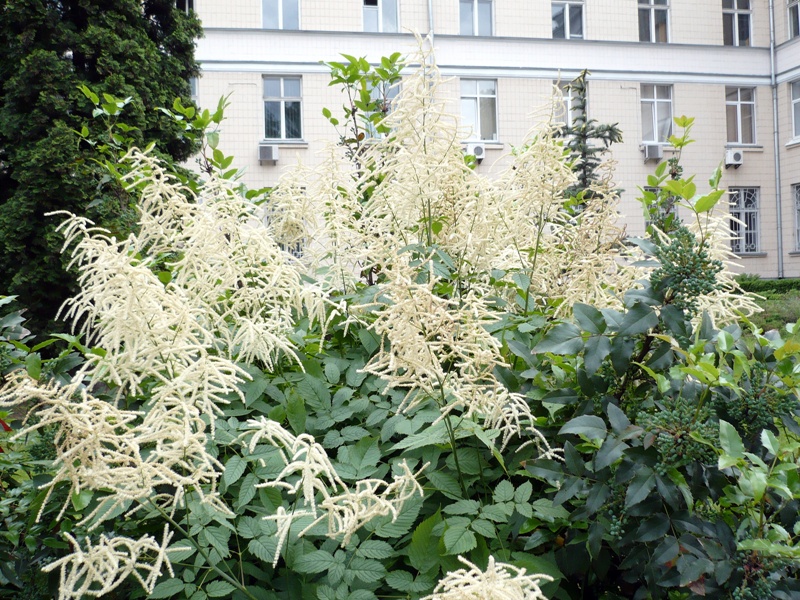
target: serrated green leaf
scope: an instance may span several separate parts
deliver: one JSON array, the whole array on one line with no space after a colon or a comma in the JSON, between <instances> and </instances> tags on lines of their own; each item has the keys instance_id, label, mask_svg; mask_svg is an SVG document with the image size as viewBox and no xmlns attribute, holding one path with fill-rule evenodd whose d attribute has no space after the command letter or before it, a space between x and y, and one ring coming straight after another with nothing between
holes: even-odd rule
<instances>
[{"instance_id":1,"label":"serrated green leaf","mask_svg":"<svg viewBox=\"0 0 800 600\"><path fill-rule=\"evenodd\" d=\"M231 584L225 581L219 580L215 580L205 586L204 590L208 597L216 598L229 597L236 588Z\"/></svg>"},{"instance_id":2,"label":"serrated green leaf","mask_svg":"<svg viewBox=\"0 0 800 600\"><path fill-rule=\"evenodd\" d=\"M603 314L597 309L589 305L578 302L573 305L573 313L576 320L583 330L592 334L602 334L605 330L607 325Z\"/></svg>"},{"instance_id":3,"label":"serrated green leaf","mask_svg":"<svg viewBox=\"0 0 800 600\"><path fill-rule=\"evenodd\" d=\"M349 578L355 578L366 583L373 583L378 581L383 578L386 572L385 568L382 563L375 560L355 556L350 561L346 568L345 575L346 580Z\"/></svg>"},{"instance_id":4,"label":"serrated green leaf","mask_svg":"<svg viewBox=\"0 0 800 600\"><path fill-rule=\"evenodd\" d=\"M515 490L513 499L515 503L523 503L529 501L532 494L532 485L530 481L525 481Z\"/></svg>"},{"instance_id":5,"label":"serrated green leaf","mask_svg":"<svg viewBox=\"0 0 800 600\"><path fill-rule=\"evenodd\" d=\"M238 455L234 455L226 462L222 477L224 483L229 486L236 482L243 475L247 465L247 461Z\"/></svg>"},{"instance_id":6,"label":"serrated green leaf","mask_svg":"<svg viewBox=\"0 0 800 600\"><path fill-rule=\"evenodd\" d=\"M513 500L514 496L514 486L509 480L502 480L497 484L493 493L493 498L495 503L508 502Z\"/></svg>"},{"instance_id":7,"label":"serrated green leaf","mask_svg":"<svg viewBox=\"0 0 800 600\"><path fill-rule=\"evenodd\" d=\"M629 508L645 500L654 488L656 483L655 474L649 468L643 467L637 473L629 485L626 494L625 507Z\"/></svg>"},{"instance_id":8,"label":"serrated green leaf","mask_svg":"<svg viewBox=\"0 0 800 600\"><path fill-rule=\"evenodd\" d=\"M578 435L582 435L590 439L605 439L607 432L607 428L603 419L595 415L581 415L567 422L559 431L559 435L571 434Z\"/></svg>"},{"instance_id":9,"label":"serrated green leaf","mask_svg":"<svg viewBox=\"0 0 800 600\"><path fill-rule=\"evenodd\" d=\"M477 514L480 508L480 504L476 500L464 499L447 505L442 509L444 513L452 515L472 515Z\"/></svg>"},{"instance_id":10,"label":"serrated green leaf","mask_svg":"<svg viewBox=\"0 0 800 600\"><path fill-rule=\"evenodd\" d=\"M439 560L437 548L439 538L432 534L433 528L443 520L438 512L418 525L412 534L411 541L408 547L408 554L410 565L420 572L425 572L438 565Z\"/></svg>"},{"instance_id":11,"label":"serrated green leaf","mask_svg":"<svg viewBox=\"0 0 800 600\"><path fill-rule=\"evenodd\" d=\"M434 585L434 581L423 576L418 576L415 580L412 574L405 571L390 571L385 578L386 583L392 588L402 592L409 592L420 593L430 590Z\"/></svg>"},{"instance_id":12,"label":"serrated green leaf","mask_svg":"<svg viewBox=\"0 0 800 600\"><path fill-rule=\"evenodd\" d=\"M152 593L147 598L158 599L169 598L183 591L184 587L184 583L181 579L175 578L171 578L156 585Z\"/></svg>"},{"instance_id":13,"label":"serrated green leaf","mask_svg":"<svg viewBox=\"0 0 800 600\"><path fill-rule=\"evenodd\" d=\"M271 563L274 559L277 547L275 536L270 536L264 535L260 537L252 539L248 544L248 550L256 557L263 561Z\"/></svg>"},{"instance_id":14,"label":"serrated green leaf","mask_svg":"<svg viewBox=\"0 0 800 600\"><path fill-rule=\"evenodd\" d=\"M569 355L579 353L584 347L581 330L572 323L561 323L550 330L532 351L534 354L548 352L555 354Z\"/></svg>"},{"instance_id":15,"label":"serrated green leaf","mask_svg":"<svg viewBox=\"0 0 800 600\"><path fill-rule=\"evenodd\" d=\"M734 427L726 421L720 420L719 424L720 434L720 444L724 454L719 457L720 468L724 468L734 465L738 459L743 459L745 455L745 449L738 433ZM725 461L725 466L722 465Z\"/></svg>"},{"instance_id":16,"label":"serrated green leaf","mask_svg":"<svg viewBox=\"0 0 800 600\"><path fill-rule=\"evenodd\" d=\"M443 539L447 554L454 555L460 555L470 551L477 546L477 540L473 532L468 529L464 526L459 525L447 529L444 534Z\"/></svg>"},{"instance_id":17,"label":"serrated green leaf","mask_svg":"<svg viewBox=\"0 0 800 600\"><path fill-rule=\"evenodd\" d=\"M294 568L298 573L313 574L325 572L335 565L337 561L329 552L322 550L316 550L301 556L294 562Z\"/></svg>"},{"instance_id":18,"label":"serrated green leaf","mask_svg":"<svg viewBox=\"0 0 800 600\"><path fill-rule=\"evenodd\" d=\"M658 325L659 320L656 314L652 308L639 301L637 301L624 315L622 322L619 326L618 333L623 336L631 336L645 333L654 327Z\"/></svg>"},{"instance_id":19,"label":"serrated green leaf","mask_svg":"<svg viewBox=\"0 0 800 600\"><path fill-rule=\"evenodd\" d=\"M475 519L470 525L471 529L484 537L488 539L494 539L497 533L495 528L493 524L489 521L484 519Z\"/></svg>"}]
</instances>

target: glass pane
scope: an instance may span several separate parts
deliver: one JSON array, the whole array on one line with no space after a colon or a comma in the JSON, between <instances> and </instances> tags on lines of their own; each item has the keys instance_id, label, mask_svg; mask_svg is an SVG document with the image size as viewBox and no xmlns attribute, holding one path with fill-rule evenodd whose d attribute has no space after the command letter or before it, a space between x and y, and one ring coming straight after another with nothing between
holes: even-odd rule
<instances>
[{"instance_id":1,"label":"glass pane","mask_svg":"<svg viewBox=\"0 0 800 600\"><path fill-rule=\"evenodd\" d=\"M800 137L800 102L795 102L797 103L793 103L793 109L794 137Z\"/></svg>"},{"instance_id":2,"label":"glass pane","mask_svg":"<svg viewBox=\"0 0 800 600\"><path fill-rule=\"evenodd\" d=\"M279 0L263 0L263 5L262 24L263 28L274 29L279 29L279 24L278 17L279 13L278 4Z\"/></svg>"},{"instance_id":3,"label":"glass pane","mask_svg":"<svg viewBox=\"0 0 800 600\"><path fill-rule=\"evenodd\" d=\"M475 139L477 135L476 127L477 123L477 100L470 98L462 98L461 103L461 108L462 126L467 130L467 134L470 139Z\"/></svg>"},{"instance_id":4,"label":"glass pane","mask_svg":"<svg viewBox=\"0 0 800 600\"><path fill-rule=\"evenodd\" d=\"M283 28L289 30L295 30L299 29L299 13L298 0L283 0Z\"/></svg>"},{"instance_id":5,"label":"glass pane","mask_svg":"<svg viewBox=\"0 0 800 600\"><path fill-rule=\"evenodd\" d=\"M375 7L379 6L378 5L378 0L364 0L364 6Z\"/></svg>"},{"instance_id":6,"label":"glass pane","mask_svg":"<svg viewBox=\"0 0 800 600\"><path fill-rule=\"evenodd\" d=\"M754 88L740 88L739 91L740 96L740 100L744 102L754 102L754 94L753 96Z\"/></svg>"},{"instance_id":7,"label":"glass pane","mask_svg":"<svg viewBox=\"0 0 800 600\"><path fill-rule=\"evenodd\" d=\"M747 144L751 144L755 143L755 138L754 104L743 104L741 107L741 119L742 137L741 142Z\"/></svg>"},{"instance_id":8,"label":"glass pane","mask_svg":"<svg viewBox=\"0 0 800 600\"><path fill-rule=\"evenodd\" d=\"M473 22L473 0L461 0L459 4L460 8L460 35L474 35Z\"/></svg>"},{"instance_id":9,"label":"glass pane","mask_svg":"<svg viewBox=\"0 0 800 600\"><path fill-rule=\"evenodd\" d=\"M462 96L473 96L477 95L477 81L473 79L462 79L460 83Z\"/></svg>"},{"instance_id":10,"label":"glass pane","mask_svg":"<svg viewBox=\"0 0 800 600\"><path fill-rule=\"evenodd\" d=\"M378 7L372 7L364 6L363 10L364 30L366 32L378 32Z\"/></svg>"},{"instance_id":11,"label":"glass pane","mask_svg":"<svg viewBox=\"0 0 800 600\"><path fill-rule=\"evenodd\" d=\"M650 4L658 5L662 5L666 6L668 4L668 0L653 0L655 1L651 1Z\"/></svg>"},{"instance_id":12,"label":"glass pane","mask_svg":"<svg viewBox=\"0 0 800 600\"><path fill-rule=\"evenodd\" d=\"M302 137L301 132L301 102L285 102L286 132L286 139L299 139Z\"/></svg>"},{"instance_id":13,"label":"glass pane","mask_svg":"<svg viewBox=\"0 0 800 600\"><path fill-rule=\"evenodd\" d=\"M671 133L672 118L671 111L671 103L663 102L657 102L656 107L657 113L658 141L662 142L667 140Z\"/></svg>"},{"instance_id":14,"label":"glass pane","mask_svg":"<svg viewBox=\"0 0 800 600\"><path fill-rule=\"evenodd\" d=\"M478 94L482 96L490 95L492 96L496 94L496 82L493 80L478 80Z\"/></svg>"},{"instance_id":15,"label":"glass pane","mask_svg":"<svg viewBox=\"0 0 800 600\"><path fill-rule=\"evenodd\" d=\"M493 34L492 27L492 1L478 0L478 27L479 29L478 34L482 36L490 36Z\"/></svg>"},{"instance_id":16,"label":"glass pane","mask_svg":"<svg viewBox=\"0 0 800 600\"><path fill-rule=\"evenodd\" d=\"M725 89L726 97L726 101L732 102L736 102L739 98L738 93L738 88L732 87L726 87Z\"/></svg>"},{"instance_id":17,"label":"glass pane","mask_svg":"<svg viewBox=\"0 0 800 600\"><path fill-rule=\"evenodd\" d=\"M661 43L666 43L668 40L667 24L668 12L665 10L654 10L655 26L655 41Z\"/></svg>"},{"instance_id":18,"label":"glass pane","mask_svg":"<svg viewBox=\"0 0 800 600\"><path fill-rule=\"evenodd\" d=\"M281 138L280 113L280 102L265 102L265 138Z\"/></svg>"},{"instance_id":19,"label":"glass pane","mask_svg":"<svg viewBox=\"0 0 800 600\"><path fill-rule=\"evenodd\" d=\"M667 85L660 85L656 86L657 98L660 99L667 99L667 100L671 99L671 86Z\"/></svg>"},{"instance_id":20,"label":"glass pane","mask_svg":"<svg viewBox=\"0 0 800 600\"><path fill-rule=\"evenodd\" d=\"M582 5L571 5L569 12L569 20L570 38L577 39L581 39L583 36L583 30Z\"/></svg>"},{"instance_id":21,"label":"glass pane","mask_svg":"<svg viewBox=\"0 0 800 600\"><path fill-rule=\"evenodd\" d=\"M382 8L383 14L383 32L399 32L399 24L397 6L397 0L383 0L383 4Z\"/></svg>"},{"instance_id":22,"label":"glass pane","mask_svg":"<svg viewBox=\"0 0 800 600\"><path fill-rule=\"evenodd\" d=\"M723 41L724 45L734 45L734 14L723 13Z\"/></svg>"},{"instance_id":23,"label":"glass pane","mask_svg":"<svg viewBox=\"0 0 800 600\"><path fill-rule=\"evenodd\" d=\"M739 138L738 123L736 105L727 105L726 110L727 136L727 141L730 143L739 143Z\"/></svg>"},{"instance_id":24,"label":"glass pane","mask_svg":"<svg viewBox=\"0 0 800 600\"><path fill-rule=\"evenodd\" d=\"M480 138L483 140L497 140L496 107L496 98L480 98L480 115L481 133Z\"/></svg>"},{"instance_id":25,"label":"glass pane","mask_svg":"<svg viewBox=\"0 0 800 600\"><path fill-rule=\"evenodd\" d=\"M799 24L800 14L800 6L794 5L789 8L790 22L790 35L792 38L797 37L800 33Z\"/></svg>"},{"instance_id":26,"label":"glass pane","mask_svg":"<svg viewBox=\"0 0 800 600\"><path fill-rule=\"evenodd\" d=\"M750 0L738 0L738 7L743 10L749 10L750 8Z\"/></svg>"},{"instance_id":27,"label":"glass pane","mask_svg":"<svg viewBox=\"0 0 800 600\"><path fill-rule=\"evenodd\" d=\"M650 27L650 9L639 9L639 41L644 42L651 42Z\"/></svg>"},{"instance_id":28,"label":"glass pane","mask_svg":"<svg viewBox=\"0 0 800 600\"><path fill-rule=\"evenodd\" d=\"M300 78L284 78L284 92L283 96L290 98L297 98L301 97Z\"/></svg>"},{"instance_id":29,"label":"glass pane","mask_svg":"<svg viewBox=\"0 0 800 600\"><path fill-rule=\"evenodd\" d=\"M740 14L738 17L738 44L741 46L750 46L750 15L746 14Z\"/></svg>"},{"instance_id":30,"label":"glass pane","mask_svg":"<svg viewBox=\"0 0 800 600\"><path fill-rule=\"evenodd\" d=\"M733 7L733 0L722 0L722 5L723 9L732 9Z\"/></svg>"},{"instance_id":31,"label":"glass pane","mask_svg":"<svg viewBox=\"0 0 800 600\"><path fill-rule=\"evenodd\" d=\"M647 99L654 99L654 90L655 86L650 84L643 84L641 87L641 97Z\"/></svg>"},{"instance_id":32,"label":"glass pane","mask_svg":"<svg viewBox=\"0 0 800 600\"><path fill-rule=\"evenodd\" d=\"M800 81L796 81L791 84L792 99L795 100L800 100Z\"/></svg>"},{"instance_id":33,"label":"glass pane","mask_svg":"<svg viewBox=\"0 0 800 600\"><path fill-rule=\"evenodd\" d=\"M277 98L281 96L280 78L264 78L264 96L266 97Z\"/></svg>"},{"instance_id":34,"label":"glass pane","mask_svg":"<svg viewBox=\"0 0 800 600\"><path fill-rule=\"evenodd\" d=\"M655 132L653 126L654 119L653 118L653 102L641 102L641 111L642 129L643 133L642 137L643 141L656 141Z\"/></svg>"},{"instance_id":35,"label":"glass pane","mask_svg":"<svg viewBox=\"0 0 800 600\"><path fill-rule=\"evenodd\" d=\"M552 7L552 23L553 39L563 39L566 37L565 20L565 5L555 4Z\"/></svg>"}]
</instances>

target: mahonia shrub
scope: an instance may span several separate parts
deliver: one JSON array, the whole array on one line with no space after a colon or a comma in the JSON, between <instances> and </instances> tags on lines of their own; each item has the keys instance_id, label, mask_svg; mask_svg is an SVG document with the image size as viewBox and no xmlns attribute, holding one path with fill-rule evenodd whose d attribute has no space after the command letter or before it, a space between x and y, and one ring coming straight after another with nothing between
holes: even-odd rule
<instances>
[{"instance_id":1,"label":"mahonia shrub","mask_svg":"<svg viewBox=\"0 0 800 600\"><path fill-rule=\"evenodd\" d=\"M52 427L55 458L38 507L69 519L64 552L43 568L58 575L59 597L215 598L361 600L389 597L441 600L453 598L718 597L790 597L796 577L798 473L796 333L743 336L735 321L752 306L727 271L729 231L713 210L722 193L716 176L703 196L690 181L657 174L655 184L687 206L693 218L675 245L665 231L628 245L617 223L617 198L609 179L585 196L581 212L564 209L576 178L563 144L547 123L534 128L507 170L488 180L464 161L459 127L437 95L441 80L431 55L422 51L373 141L352 149L332 146L320 169L290 172L262 203L250 202L214 141L205 181L189 183L146 150L128 149L111 170L139 199L139 230L121 241L82 218L64 214L65 247L80 275L81 291L64 309L82 333L81 360L59 378L27 367L12 371L0 393L0 407L33 406L35 416L16 438Z\"/></svg>"}]
</instances>

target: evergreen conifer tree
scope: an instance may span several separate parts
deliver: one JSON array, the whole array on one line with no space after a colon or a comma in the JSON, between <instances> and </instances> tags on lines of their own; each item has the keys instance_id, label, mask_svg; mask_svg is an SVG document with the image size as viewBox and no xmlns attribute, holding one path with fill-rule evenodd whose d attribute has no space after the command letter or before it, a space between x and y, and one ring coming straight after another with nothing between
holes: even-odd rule
<instances>
[{"instance_id":1,"label":"evergreen conifer tree","mask_svg":"<svg viewBox=\"0 0 800 600\"><path fill-rule=\"evenodd\" d=\"M134 143L144 144L155 140L158 153L181 162L193 153L192 141L184 139L176 123L153 108L170 105L177 96L189 101L189 78L199 73L194 57L195 40L202 32L195 14L177 8L173 0L1 0L0 5L0 45L5 50L0 58L0 294L17 295L19 304L29 309L26 315L35 331L59 326L52 321L60 305L74 290L74 276L69 273L59 252L63 239L54 231L61 218L44 216L48 211L65 210L87 216L125 236L129 200L120 188L103 184L103 173L93 160L98 149L81 142L76 132L89 125L89 138L102 139L104 123L91 121L93 105L78 87L84 84L102 97L103 93L131 100L120 119L130 130Z\"/></svg>"}]
</instances>

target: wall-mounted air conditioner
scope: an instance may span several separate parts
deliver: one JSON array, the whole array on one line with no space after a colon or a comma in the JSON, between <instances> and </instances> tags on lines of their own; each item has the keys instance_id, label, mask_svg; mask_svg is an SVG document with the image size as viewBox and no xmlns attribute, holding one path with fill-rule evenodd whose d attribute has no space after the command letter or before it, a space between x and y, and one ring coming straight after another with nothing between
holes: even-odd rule
<instances>
[{"instance_id":1,"label":"wall-mounted air conditioner","mask_svg":"<svg viewBox=\"0 0 800 600\"><path fill-rule=\"evenodd\" d=\"M270 162L274 164L279 160L279 147L275 145L263 144L259 144L258 149L259 162Z\"/></svg>"},{"instance_id":2,"label":"wall-mounted air conditioner","mask_svg":"<svg viewBox=\"0 0 800 600\"><path fill-rule=\"evenodd\" d=\"M663 146L656 144L643 144L644 160L645 162L653 160L656 161L660 161L663 157Z\"/></svg>"},{"instance_id":3,"label":"wall-mounted air conditioner","mask_svg":"<svg viewBox=\"0 0 800 600\"><path fill-rule=\"evenodd\" d=\"M743 151L740 149L727 149L725 156L725 164L726 168L732 167L737 168L743 164Z\"/></svg>"},{"instance_id":4,"label":"wall-mounted air conditioner","mask_svg":"<svg viewBox=\"0 0 800 600\"><path fill-rule=\"evenodd\" d=\"M478 143L471 143L466 145L466 154L475 156L475 159L480 163L485 157L485 145Z\"/></svg>"}]
</instances>

